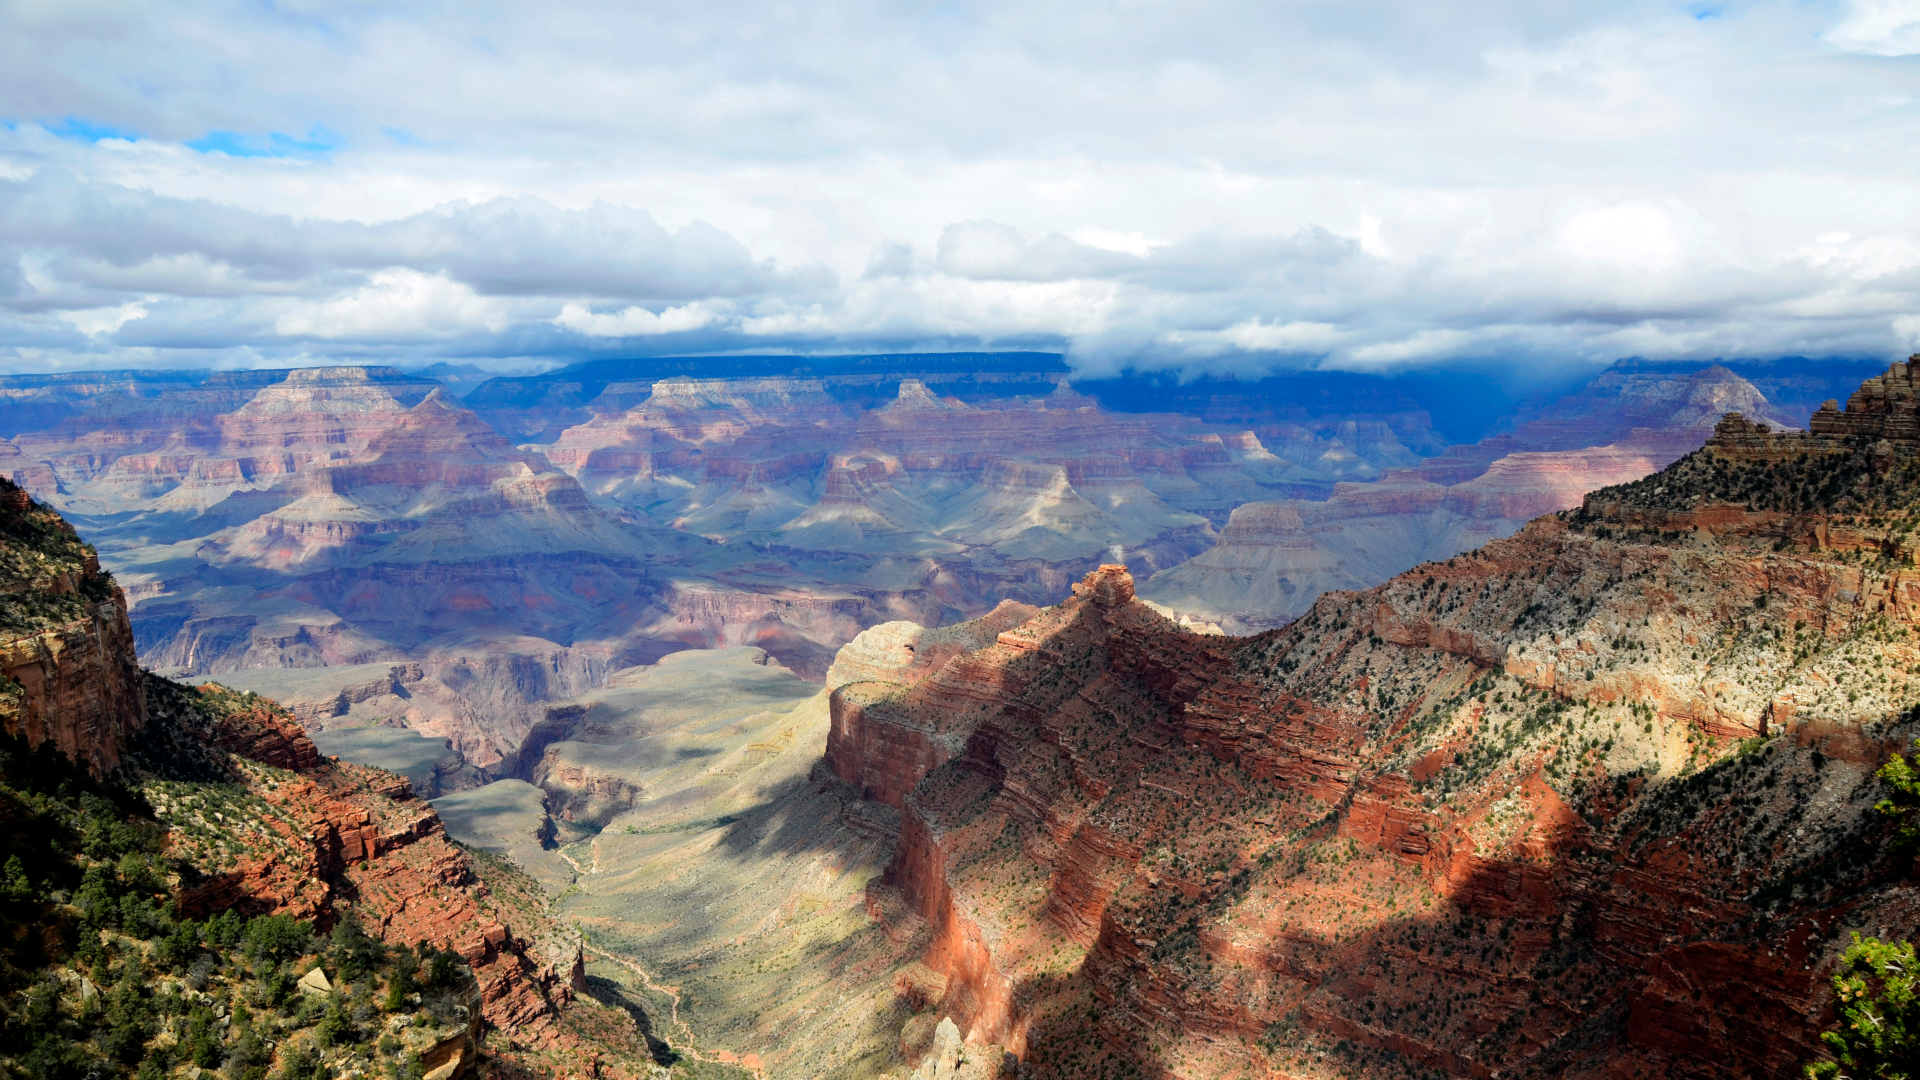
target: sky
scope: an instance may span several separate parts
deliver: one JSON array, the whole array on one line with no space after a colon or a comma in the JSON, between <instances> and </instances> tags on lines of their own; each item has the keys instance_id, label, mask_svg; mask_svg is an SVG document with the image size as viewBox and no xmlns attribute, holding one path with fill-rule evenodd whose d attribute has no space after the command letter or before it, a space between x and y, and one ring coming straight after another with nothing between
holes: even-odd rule
<instances>
[{"instance_id":1,"label":"sky","mask_svg":"<svg viewBox=\"0 0 1920 1080\"><path fill-rule=\"evenodd\" d=\"M1059 349L1077 370L1247 374L1297 367L1389 372L1491 363L1518 372L1594 367L1621 357L1905 356L1920 344L1920 0L1772 3L1115 2L567 4L0 0L0 371L447 361L512 372L613 355Z\"/></svg>"}]
</instances>

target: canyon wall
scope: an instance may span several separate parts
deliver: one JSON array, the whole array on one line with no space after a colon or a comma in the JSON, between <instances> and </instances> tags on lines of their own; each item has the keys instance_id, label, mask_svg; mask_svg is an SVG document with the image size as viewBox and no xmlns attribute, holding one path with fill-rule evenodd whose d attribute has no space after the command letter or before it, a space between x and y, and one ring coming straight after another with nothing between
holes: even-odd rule
<instances>
[{"instance_id":1,"label":"canyon wall","mask_svg":"<svg viewBox=\"0 0 1920 1080\"><path fill-rule=\"evenodd\" d=\"M1368 587L1425 558L1442 557L1512 531L1529 516L1663 463L1705 437L1698 420L1728 402L1770 416L1755 388L1727 371L1608 375L1542 425L1449 451L1418 404L1398 392L1280 402L1270 389L1209 385L1203 399L1169 392L1164 401L1186 411L1118 412L1077 389L1055 358L1005 357L849 359L840 369L770 375L764 359L581 367L579 377L502 381L458 401L433 380L379 367L224 373L195 380L119 379L14 387L20 400L53 408L0 446L0 469L76 520L127 592L134 642L144 663L175 678L229 677L297 706L311 724L398 723L450 744L472 768L502 774L549 705L591 692L621 671L683 649L761 648L806 679L823 680L838 648L869 627L896 620L941 627L985 616L1003 601L1049 605L1104 562L1133 566L1143 595L1195 627L1250 632L1294 619L1323 590ZM410 664L420 675L345 706L313 671ZM1550 449L1553 438L1625 438L1601 449ZM920 738L927 762L954 754Z\"/></svg>"},{"instance_id":2,"label":"canyon wall","mask_svg":"<svg viewBox=\"0 0 1920 1080\"><path fill-rule=\"evenodd\" d=\"M1903 364L1812 434L1779 433L1737 416L1724 419L1706 449L1471 553L1425 564L1372 590L1329 593L1288 628L1242 639L1188 634L1136 600L1120 566L1090 574L1072 598L914 681L867 681L832 768L872 799L902 808L899 839L875 911L893 891L929 928L919 960L939 979L931 1014L951 1013L970 1041L1014 1052L1033 1075L1346 1075L1796 1076L1831 1014L1825 979L1851 932L1904 937L1920 907L1908 856L1893 846L1874 769L1912 741L1920 602L1903 540L1920 471L1912 375Z\"/></svg>"},{"instance_id":3,"label":"canyon wall","mask_svg":"<svg viewBox=\"0 0 1920 1080\"><path fill-rule=\"evenodd\" d=\"M1754 422L1783 426L1757 388L1723 368L1711 367L1682 377L1608 371L1583 390L1545 409L1545 415L1474 447L1458 447L1411 467L1389 470L1376 482L1338 484L1324 501L1292 500L1247 503L1237 508L1211 551L1145 579L1140 593L1186 625L1243 634L1283 625L1302 614L1323 591L1373 586L1423 561L1446 558L1512 534L1536 516L1578 506L1589 491L1645 477L1703 445L1721 415L1746 409Z\"/></svg>"},{"instance_id":4,"label":"canyon wall","mask_svg":"<svg viewBox=\"0 0 1920 1080\"><path fill-rule=\"evenodd\" d=\"M145 707L125 598L69 525L9 482L0 479L0 677L0 726L34 746L46 741L102 777L117 769L123 751L145 722Z\"/></svg>"},{"instance_id":5,"label":"canyon wall","mask_svg":"<svg viewBox=\"0 0 1920 1080\"><path fill-rule=\"evenodd\" d=\"M487 873L450 841L435 809L415 799L404 776L324 758L290 714L269 701L216 686L195 690L149 676L145 690L153 720L130 753L132 768L160 821L173 831L175 856L196 869L181 883L179 906L187 916L279 914L313 921L324 928L349 915L374 937L393 945L426 944L460 954L479 983L475 1033L495 1032L484 1045L497 1064L524 1069L526 1055L583 1069L603 1052L564 1018L586 987L580 938L547 916L546 899L531 882ZM253 805L245 821L222 819L196 786L212 777ZM606 1059L615 1075L643 1075L642 1064Z\"/></svg>"},{"instance_id":6,"label":"canyon wall","mask_svg":"<svg viewBox=\"0 0 1920 1080\"><path fill-rule=\"evenodd\" d=\"M0 481L0 659L9 680L0 708L7 732L32 747L47 744L94 772L101 782L84 796L134 829L164 827L167 875L157 880L183 916L281 914L327 927L348 916L387 944L410 947L423 943L460 953L477 978L479 1000L460 1055L441 1075L470 1068L481 1033L496 1064L519 1071L535 1065L639 1079L647 1064L619 1054L637 1042L630 1019L607 1040L584 1034L612 1017L583 1018L568 1009L601 1009L574 1000L586 987L579 935L550 918L545 895L503 868L489 876L448 839L435 811L414 799L406 777L324 758L293 716L267 699L214 686L196 690L143 672L136 661L124 597L65 520L7 481ZM55 977L82 978L75 970L88 965L68 931L14 957ZM82 911L45 881L31 900L15 895L10 904L42 906L77 924ZM83 840L59 822L37 844ZM137 960L126 964L117 996L145 969Z\"/></svg>"},{"instance_id":7,"label":"canyon wall","mask_svg":"<svg viewBox=\"0 0 1920 1080\"><path fill-rule=\"evenodd\" d=\"M83 619L0 643L0 673L13 682L11 694L0 694L0 722L10 734L23 735L32 745L49 740L63 752L105 776L117 767L122 750L144 721L144 704L138 689L141 677L124 600L117 597L95 603Z\"/></svg>"}]
</instances>

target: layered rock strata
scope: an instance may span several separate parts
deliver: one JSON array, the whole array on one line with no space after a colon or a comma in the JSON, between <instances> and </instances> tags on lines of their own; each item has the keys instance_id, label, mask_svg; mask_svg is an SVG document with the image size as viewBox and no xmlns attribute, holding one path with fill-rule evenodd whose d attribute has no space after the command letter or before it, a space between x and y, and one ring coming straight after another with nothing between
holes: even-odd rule
<instances>
[{"instance_id":1,"label":"layered rock strata","mask_svg":"<svg viewBox=\"0 0 1920 1080\"><path fill-rule=\"evenodd\" d=\"M92 549L80 542L70 525L9 482L0 479L0 677L0 725L34 745L48 741L101 776L117 768L122 752L145 721L145 705L125 598L103 571Z\"/></svg>"},{"instance_id":2,"label":"layered rock strata","mask_svg":"<svg viewBox=\"0 0 1920 1080\"><path fill-rule=\"evenodd\" d=\"M1323 589L1367 586L1409 566L1510 532L1524 517L1684 452L1701 416L1729 404L1769 418L1764 398L1728 372L1611 375L1554 416L1555 437L1628 437L1607 449L1540 453L1539 425L1441 460L1430 422L1404 396L1280 404L1247 387L1210 385L1206 400L1169 394L1186 413L1114 413L1050 367L1012 371L1015 359L977 357L878 367L772 377L720 360L581 382L537 426L546 444L517 448L432 381L377 367L229 373L200 380L61 388L63 418L0 447L0 468L81 520L129 591L134 638L145 662L176 677L226 677L285 700L318 727L395 722L451 744L471 767L501 775L549 704L590 692L617 673L679 649L762 648L806 679L824 679L836 649L869 626L896 620L939 626L986 615L1002 600L1051 604L1098 564L1124 560L1144 578L1143 594L1196 624L1248 631L1285 622ZM314 669L418 668L374 697L322 693ZM516 404L533 420L544 397ZM1300 515L1303 539L1276 501Z\"/></svg>"},{"instance_id":3,"label":"layered rock strata","mask_svg":"<svg viewBox=\"0 0 1920 1080\"><path fill-rule=\"evenodd\" d=\"M1902 443L1782 434L1728 419L1705 450L1469 553L1427 563L1369 590L1333 590L1287 627L1244 639L1186 633L1135 598L1123 568L1095 569L1063 604L931 632L894 622L861 633L828 669L830 692L786 711L703 710L701 689L664 681L688 656L622 678L653 683L647 724L597 702L553 716L539 792L582 819L558 823L568 911L602 943L596 972L674 988L702 1053L762 1064L774 1074L901 1076L955 1061L937 1026L951 1016L970 1063L1019 1058L1006 1072L1032 1076L1795 1075L1826 1019L1823 974L1851 931L1902 937L1917 910L1907 858L1888 849L1873 768L1912 736L1914 608L1902 567L1919 478ZM898 475L880 452L847 464L846 491L871 498ZM1522 513L1537 487L1488 482L1473 509ZM594 778L617 775L638 789L623 809ZM931 388L899 408L953 407ZM1408 477L1372 494L1437 491Z\"/></svg>"},{"instance_id":4,"label":"layered rock strata","mask_svg":"<svg viewBox=\"0 0 1920 1080\"><path fill-rule=\"evenodd\" d=\"M1910 908L1914 899L1872 862L1770 912L1803 951L1776 959L1747 933L1755 899L1813 867L1845 865L1863 830L1873 836L1871 770L1897 732L1851 727L1831 714L1882 715L1890 708L1821 694L1817 669L1768 687L1769 659L1739 650L1707 670L1643 655L1646 638L1548 652L1552 638L1510 631L1545 594L1562 594L1561 620L1603 598L1595 635L1680 581L1706 581L1728 569L1709 556L1627 568L1629 585L1579 584L1588 566L1631 554L1583 535L1538 527L1463 564L1378 591L1325 600L1292 635L1222 642L1183 635L1137 604L1099 602L1126 594L1120 580L1095 581L1025 642L995 645L975 660L1001 672L965 734L966 754L911 780L891 879L934 931L925 961L948 980L940 1006L962 1018L970 1037L1020 1053L1045 1075L1092 1075L1131 1066L1209 1073L1250 1065L1299 1071L1344 1040L1373 1075L1432 1068L1461 1075L1547 1068L1573 1045L1605 1045L1594 1075L1649 1068L1671 1075L1786 1069L1816 1050L1820 982L1811 974L1843 945L1833 911L1872 928ZM1807 582L1772 625L1824 612L1834 669L1865 621L1835 622L1832 580ZM1677 998L1744 982L1769 989L1706 1011L1749 1015L1747 1024L1702 1028ZM1720 622L1662 608L1653 640L1683 643ZM1759 772L1726 749L1768 727L1800 733L1770 749ZM1629 986L1616 1014L1592 1008L1582 989L1597 982ZM1695 791L1735 790L1739 814L1701 813ZM1774 839L1794 823L1821 838L1780 854ZM1062 936L1083 982L1053 982ZM1679 849L1729 852L1710 868L1668 854ZM1729 984L1688 966L1710 962L1742 976ZM1713 762L1705 784L1680 777ZM1616 868L1595 878L1596 852Z\"/></svg>"},{"instance_id":5,"label":"layered rock strata","mask_svg":"<svg viewBox=\"0 0 1920 1080\"><path fill-rule=\"evenodd\" d=\"M961 702L941 672L873 694L872 702L965 749L937 765L900 754L893 775L863 788L904 811L889 881L931 931L922 961L941 980L934 1010L952 1013L969 1040L1014 1051L1036 1075L1340 1074L1789 1076L1819 1051L1827 971L1852 931L1900 936L1920 904L1877 802L1876 766L1920 732L1910 717L1920 594L1909 597L1903 536L1920 503L1920 445L1883 438L1884 422L1829 454L1810 453L1826 435L1767 432L1730 417L1711 445L1658 475L1609 490L1471 554L1425 565L1370 591L1328 594L1288 629L1237 640L1186 634L1135 600L1120 567L1090 575L1072 599L947 664L971 690Z\"/></svg>"},{"instance_id":6,"label":"layered rock strata","mask_svg":"<svg viewBox=\"0 0 1920 1080\"><path fill-rule=\"evenodd\" d=\"M582 985L577 939L570 954L554 952L556 928L494 899L466 856L449 842L435 810L413 798L407 781L393 774L325 759L290 716L263 698L233 695L216 685L198 692L215 703L209 711L165 700L182 692L156 682L160 711L179 723L203 710L216 717L208 729L188 736L235 755L234 775L250 812L215 829L189 787L160 782L149 789L159 815L181 835L181 855L198 863L231 866L183 888L179 903L187 913L284 914L325 924L349 908L376 937L397 944L428 943L459 952L476 971L486 1021L522 1042L554 1044L565 1040L558 1024L560 1011Z\"/></svg>"},{"instance_id":7,"label":"layered rock strata","mask_svg":"<svg viewBox=\"0 0 1920 1080\"><path fill-rule=\"evenodd\" d=\"M21 641L39 642L38 679L17 661L5 712L8 732L32 746L48 743L106 779L96 790L139 808L125 827L165 830L166 877L154 879L183 916L281 914L327 926L349 913L379 938L395 946L425 943L459 952L475 972L480 993L470 1030L455 1044L425 1047L447 1078L471 1067L476 1032L490 1030L489 1053L514 1070L538 1063L573 1073L601 1070L601 1051L632 1043L619 1036L604 1044L585 1036L567 1008L584 985L580 938L548 915L546 896L512 872L485 873L448 838L434 810L415 800L405 777L325 759L291 715L264 698L212 686L196 690L144 673L133 660L123 598L64 521L11 485L0 481L0 622ZM41 967L75 950L71 929L21 958ZM642 1062L607 1058L604 1075L638 1077ZM82 798L95 802L113 823L114 802L91 791ZM57 850L80 837L57 827L49 837ZM76 630L76 616L114 633ZM133 961L122 978L137 979L144 967ZM72 646L76 635L92 649Z\"/></svg>"},{"instance_id":8,"label":"layered rock strata","mask_svg":"<svg viewBox=\"0 0 1920 1080\"><path fill-rule=\"evenodd\" d=\"M1324 503L1300 500L1248 503L1237 508L1213 549L1180 566L1153 575L1141 594L1189 624L1212 625L1239 634L1284 624L1301 615L1323 592L1371 586L1419 562L1451 556L1513 533L1534 516L1578 506L1588 491L1649 475L1692 446L1666 450L1644 444L1620 444L1573 451L1512 453L1498 459L1473 478L1445 487L1399 471L1377 484L1339 484Z\"/></svg>"}]
</instances>

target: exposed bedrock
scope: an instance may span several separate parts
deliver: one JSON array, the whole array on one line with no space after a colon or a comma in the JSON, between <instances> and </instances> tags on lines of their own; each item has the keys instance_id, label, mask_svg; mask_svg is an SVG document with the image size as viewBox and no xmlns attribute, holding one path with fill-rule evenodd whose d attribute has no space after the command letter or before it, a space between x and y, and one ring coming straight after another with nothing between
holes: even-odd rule
<instances>
[{"instance_id":1,"label":"exposed bedrock","mask_svg":"<svg viewBox=\"0 0 1920 1080\"><path fill-rule=\"evenodd\" d=\"M1033 607L1006 600L984 618L952 627L929 630L898 622L867 630L844 649L829 678L831 722L825 759L834 773L869 799L900 810L907 794L930 771L964 750L969 721L980 707L1003 702L1018 679L969 662L971 656L1038 613ZM901 687L917 687L921 691L910 703L897 694Z\"/></svg>"},{"instance_id":2,"label":"exposed bedrock","mask_svg":"<svg viewBox=\"0 0 1920 1080\"><path fill-rule=\"evenodd\" d=\"M273 840L257 851L244 850L222 870L182 890L181 909L196 915L232 909L245 914L276 913L330 924L342 910L352 910L372 935L395 945L426 941L460 953L479 981L475 1035L485 1023L501 1030L517 1043L551 1051L579 1046L579 1038L561 1024L561 1011L585 985L579 937L510 897L494 897L463 852L449 841L438 813L410 797L405 780L386 772L325 760L289 716L268 704L222 717L207 734L221 749L293 773L272 786L251 791L274 811L259 818L260 829Z\"/></svg>"},{"instance_id":3,"label":"exposed bedrock","mask_svg":"<svg viewBox=\"0 0 1920 1080\"><path fill-rule=\"evenodd\" d=\"M857 392L831 378L657 379L602 384L535 426L549 445L517 447L435 383L382 368L234 374L108 400L0 447L0 467L78 514L128 588L136 640L148 664L183 676L415 663L422 677L371 699L293 698L317 723L391 720L449 741L473 762L499 769L547 709L680 648L760 647L806 679L824 679L837 649L865 628L897 619L932 626L982 616L1003 600L1049 604L1102 563L1126 562L1142 580L1142 594L1201 625L1251 631L1293 619L1318 592L1367 586L1411 564L1510 532L1522 518L1643 465L1634 450L1689 434L1712 409L1736 406L1769 417L1764 398L1729 372L1613 379L1579 406L1606 415L1583 434L1619 445L1554 454L1527 440L1471 449L1453 486L1425 483L1421 456L1442 449L1424 418L1393 407L1337 415L1213 404L1193 415L1112 413L1055 375L1012 380L861 374ZM965 743L914 718L867 723L860 688L842 695L843 726L873 760L898 759L863 784L899 805L908 779L953 758ZM836 776L860 772L836 758Z\"/></svg>"},{"instance_id":4,"label":"exposed bedrock","mask_svg":"<svg viewBox=\"0 0 1920 1080\"><path fill-rule=\"evenodd\" d=\"M125 595L102 570L92 549L80 541L70 525L10 482L0 479L0 726L34 746L47 742L102 776L113 771L147 716Z\"/></svg>"},{"instance_id":5,"label":"exposed bedrock","mask_svg":"<svg viewBox=\"0 0 1920 1080\"><path fill-rule=\"evenodd\" d=\"M1144 566L1142 595L1184 622L1242 633L1282 625L1301 614L1324 591L1369 587L1422 561L1452 556L1513 532L1535 516L1577 506L1590 490L1647 476L1706 439L1702 431L1662 442L1631 443L1568 451L1512 453L1497 459L1475 478L1444 487L1414 476L1420 469L1391 474L1378 484L1338 484L1325 502L1294 500L1246 503L1236 508L1212 549L1161 574Z\"/></svg>"},{"instance_id":6,"label":"exposed bedrock","mask_svg":"<svg viewBox=\"0 0 1920 1080\"><path fill-rule=\"evenodd\" d=\"M0 694L0 719L9 733L24 736L31 745L47 741L97 773L110 773L146 715L140 687L143 675L137 661L124 598L116 592L111 599L91 604L87 617L50 629L20 636L0 644L0 675L13 682L10 693Z\"/></svg>"},{"instance_id":7,"label":"exposed bedrock","mask_svg":"<svg viewBox=\"0 0 1920 1080\"><path fill-rule=\"evenodd\" d=\"M915 678L901 664L835 691L828 762L843 779L904 812L889 878L933 935L922 960L942 978L939 1004L970 1038L1018 1052L1045 1075L1100 1075L1077 1050L1163 1064L1176 1045L1188 1069L1206 1073L1316 1059L1336 1042L1463 1077L1564 1070L1573 1075L1789 1076L1816 1049L1824 971L1845 941L1840 926L1897 928L1920 907L1920 895L1878 851L1871 770L1912 732L1873 721L1898 712L1914 647L1898 636L1873 679L1852 677L1856 638L1884 621L1920 626L1901 571L1878 575L1817 554L1780 554L1733 531L1691 546L1612 540L1548 519L1470 556L1424 566L1373 591L1330 595L1288 630L1238 640L1185 634L1130 598L1130 580L1115 567L1089 576L1072 599ZM1800 662L1784 666L1757 642L1797 628ZM1076 981L1052 976L1061 938L1086 953ZM1732 625L1749 643L1703 664L1693 657ZM1858 868L1789 889L1803 869L1860 859ZM1731 753L1739 738L1784 732L1754 759ZM872 638L898 659L915 640L905 627ZM1086 1023L1078 995L1090 995L1101 1018Z\"/></svg>"}]
</instances>

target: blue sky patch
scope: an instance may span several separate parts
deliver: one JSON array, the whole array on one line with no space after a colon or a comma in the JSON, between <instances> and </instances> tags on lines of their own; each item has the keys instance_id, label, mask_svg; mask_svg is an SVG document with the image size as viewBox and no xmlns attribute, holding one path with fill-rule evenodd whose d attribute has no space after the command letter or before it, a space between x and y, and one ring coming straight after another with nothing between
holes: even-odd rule
<instances>
[{"instance_id":1,"label":"blue sky patch","mask_svg":"<svg viewBox=\"0 0 1920 1080\"><path fill-rule=\"evenodd\" d=\"M331 132L316 126L303 138L296 138L276 131L263 136L227 131L211 131L206 135L186 143L189 148L205 153L221 153L231 157L265 157L274 158L319 156L338 148L343 141Z\"/></svg>"},{"instance_id":2,"label":"blue sky patch","mask_svg":"<svg viewBox=\"0 0 1920 1080\"><path fill-rule=\"evenodd\" d=\"M46 130L57 137L97 143L105 139L120 139L133 140L139 138L139 134L133 131L100 124L77 117L68 117L57 123L46 125Z\"/></svg>"}]
</instances>

